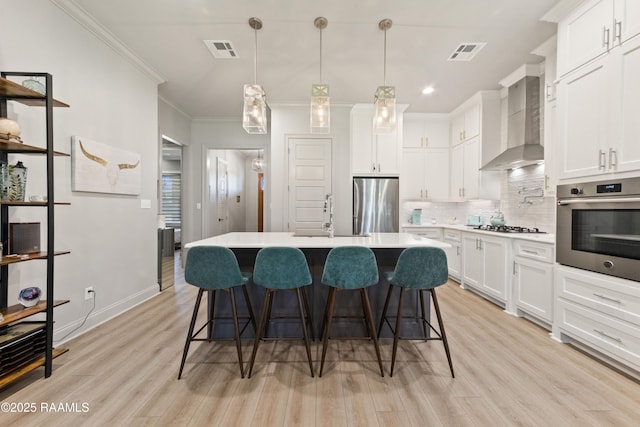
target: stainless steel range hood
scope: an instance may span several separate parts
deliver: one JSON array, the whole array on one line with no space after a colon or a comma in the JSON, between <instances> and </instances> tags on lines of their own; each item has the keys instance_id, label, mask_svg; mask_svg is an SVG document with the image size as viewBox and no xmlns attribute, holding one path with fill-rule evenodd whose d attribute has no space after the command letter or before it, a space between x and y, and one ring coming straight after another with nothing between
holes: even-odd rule
<instances>
[{"instance_id":1,"label":"stainless steel range hood","mask_svg":"<svg viewBox=\"0 0 640 427\"><path fill-rule=\"evenodd\" d=\"M540 142L540 79L536 76L526 76L508 88L508 149L479 169L481 170L505 170L535 164L544 160L544 149Z\"/></svg>"}]
</instances>

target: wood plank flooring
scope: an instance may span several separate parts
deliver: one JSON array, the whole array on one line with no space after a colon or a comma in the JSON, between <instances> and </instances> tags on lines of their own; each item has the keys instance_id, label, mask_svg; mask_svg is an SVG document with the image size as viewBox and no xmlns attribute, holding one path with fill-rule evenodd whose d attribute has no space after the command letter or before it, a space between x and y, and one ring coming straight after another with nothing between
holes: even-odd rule
<instances>
[{"instance_id":1,"label":"wood plank flooring","mask_svg":"<svg viewBox=\"0 0 640 427\"><path fill-rule=\"evenodd\" d=\"M81 425L155 426L164 425L193 426L587 426L640 426L640 385L569 346L552 341L546 331L525 320L504 314L498 307L462 289L453 281L438 289L438 294L451 349L456 378L451 378L441 341L401 341L394 378L388 377L391 341L381 342L386 376L381 378L370 341L331 341L323 378L310 378L303 341L268 341L261 344L252 379L240 379L234 342L193 343L181 381L176 379L196 289L185 284L178 267L176 285L151 300L68 343L69 352L55 360L53 376L45 380L40 369L0 391L0 402L36 403L36 413L1 413L1 425L32 426ZM44 412L42 404L76 404L75 411ZM245 362L249 359L252 342L248 339L244 345ZM321 345L313 343L314 363L319 360ZM85 401L89 410L82 412Z\"/></svg>"}]
</instances>

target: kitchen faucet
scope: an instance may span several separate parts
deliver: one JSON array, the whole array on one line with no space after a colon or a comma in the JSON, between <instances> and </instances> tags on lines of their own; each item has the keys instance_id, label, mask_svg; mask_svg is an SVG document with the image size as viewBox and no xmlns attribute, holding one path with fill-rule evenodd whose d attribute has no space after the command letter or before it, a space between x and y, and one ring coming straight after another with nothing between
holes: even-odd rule
<instances>
[{"instance_id":1,"label":"kitchen faucet","mask_svg":"<svg viewBox=\"0 0 640 427\"><path fill-rule=\"evenodd\" d=\"M334 238L333 210L333 197L331 193L325 195L324 208L323 212L325 213L329 212L329 222L323 224L322 230L329 233L329 238Z\"/></svg>"}]
</instances>

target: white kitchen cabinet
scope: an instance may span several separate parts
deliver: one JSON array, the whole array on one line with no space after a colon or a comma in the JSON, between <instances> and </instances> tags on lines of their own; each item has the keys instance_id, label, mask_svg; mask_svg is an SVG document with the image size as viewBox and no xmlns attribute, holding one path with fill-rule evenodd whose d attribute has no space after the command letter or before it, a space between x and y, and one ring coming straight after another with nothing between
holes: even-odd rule
<instances>
[{"instance_id":1,"label":"white kitchen cabinet","mask_svg":"<svg viewBox=\"0 0 640 427\"><path fill-rule=\"evenodd\" d=\"M451 245L451 248L446 248L445 250L447 257L449 276L459 281L461 278L461 261L462 255L461 246L462 248L461 239L461 232L458 230L454 230L445 228L443 231L443 241Z\"/></svg>"},{"instance_id":2,"label":"white kitchen cabinet","mask_svg":"<svg viewBox=\"0 0 640 427\"><path fill-rule=\"evenodd\" d=\"M514 256L512 273L513 279L513 299L516 313L531 316L548 329L553 321L554 257L554 249L552 244L533 242L526 240L513 240L513 247Z\"/></svg>"},{"instance_id":3,"label":"white kitchen cabinet","mask_svg":"<svg viewBox=\"0 0 640 427\"><path fill-rule=\"evenodd\" d=\"M402 138L402 112L398 110L397 115L398 124L395 131L388 134L373 134L373 105L355 105L351 111L351 163L353 175L369 175L374 174L399 175L402 150L401 144Z\"/></svg>"},{"instance_id":4,"label":"white kitchen cabinet","mask_svg":"<svg viewBox=\"0 0 640 427\"><path fill-rule=\"evenodd\" d=\"M508 274L509 240L505 238L486 236L480 233L471 233L463 232L462 237L462 286L472 288L487 296L491 300L499 303L506 304L508 297L507 292Z\"/></svg>"},{"instance_id":5,"label":"white kitchen cabinet","mask_svg":"<svg viewBox=\"0 0 640 427\"><path fill-rule=\"evenodd\" d=\"M403 148L445 148L449 147L449 124L448 115L444 114L405 113L403 116Z\"/></svg>"},{"instance_id":6,"label":"white kitchen cabinet","mask_svg":"<svg viewBox=\"0 0 640 427\"><path fill-rule=\"evenodd\" d=\"M636 0L614 0L614 13L615 17L614 28L614 43L623 43L636 35L640 34L640 2Z\"/></svg>"},{"instance_id":7,"label":"white kitchen cabinet","mask_svg":"<svg viewBox=\"0 0 640 427\"><path fill-rule=\"evenodd\" d=\"M402 162L402 167L400 183L400 192L402 200L447 200L449 195L449 184L448 180L449 172L449 148L434 148L430 149L412 148L405 148L403 151Z\"/></svg>"},{"instance_id":8,"label":"white kitchen cabinet","mask_svg":"<svg viewBox=\"0 0 640 427\"><path fill-rule=\"evenodd\" d=\"M476 103L468 106L461 112L460 112L453 118L451 126L451 143L454 145L464 142L479 135L480 129L480 105Z\"/></svg>"},{"instance_id":9,"label":"white kitchen cabinet","mask_svg":"<svg viewBox=\"0 0 640 427\"><path fill-rule=\"evenodd\" d=\"M558 133L561 149L559 153L560 178L574 178L640 170L640 146L637 142L637 137L640 133L640 121L636 118L640 107L640 83L637 77L640 73L640 36L627 42L607 55L565 76L560 82L558 89Z\"/></svg>"},{"instance_id":10,"label":"white kitchen cabinet","mask_svg":"<svg viewBox=\"0 0 640 427\"><path fill-rule=\"evenodd\" d=\"M451 155L450 178L450 199L454 201L460 201L472 199L500 199L500 173L495 171L479 171L480 167L490 161L501 152L500 141L500 119L501 115L499 91L480 91L452 112ZM463 121L466 128L460 131Z\"/></svg>"},{"instance_id":11,"label":"white kitchen cabinet","mask_svg":"<svg viewBox=\"0 0 640 427\"><path fill-rule=\"evenodd\" d=\"M438 227L403 227L402 231L408 233L414 234L423 237L436 240L442 240L443 236L442 232L442 228Z\"/></svg>"},{"instance_id":12,"label":"white kitchen cabinet","mask_svg":"<svg viewBox=\"0 0 640 427\"><path fill-rule=\"evenodd\" d=\"M623 370L631 369L637 377L640 370L640 289L637 282L599 274L564 266L557 266L556 271L557 294L553 332L554 338L567 342L579 342L587 351L593 350L596 357L606 355L605 360Z\"/></svg>"}]
</instances>

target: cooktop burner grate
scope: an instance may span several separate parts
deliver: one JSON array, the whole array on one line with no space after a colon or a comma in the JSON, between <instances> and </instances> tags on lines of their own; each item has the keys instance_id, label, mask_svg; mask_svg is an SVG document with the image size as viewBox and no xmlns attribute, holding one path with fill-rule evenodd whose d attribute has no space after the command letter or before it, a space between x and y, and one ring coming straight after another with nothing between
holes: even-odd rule
<instances>
[{"instance_id":1,"label":"cooktop burner grate","mask_svg":"<svg viewBox=\"0 0 640 427\"><path fill-rule=\"evenodd\" d=\"M542 231L535 227L508 226L504 225L499 226L489 225L483 225L474 227L474 229L497 232L508 233L547 233Z\"/></svg>"}]
</instances>

